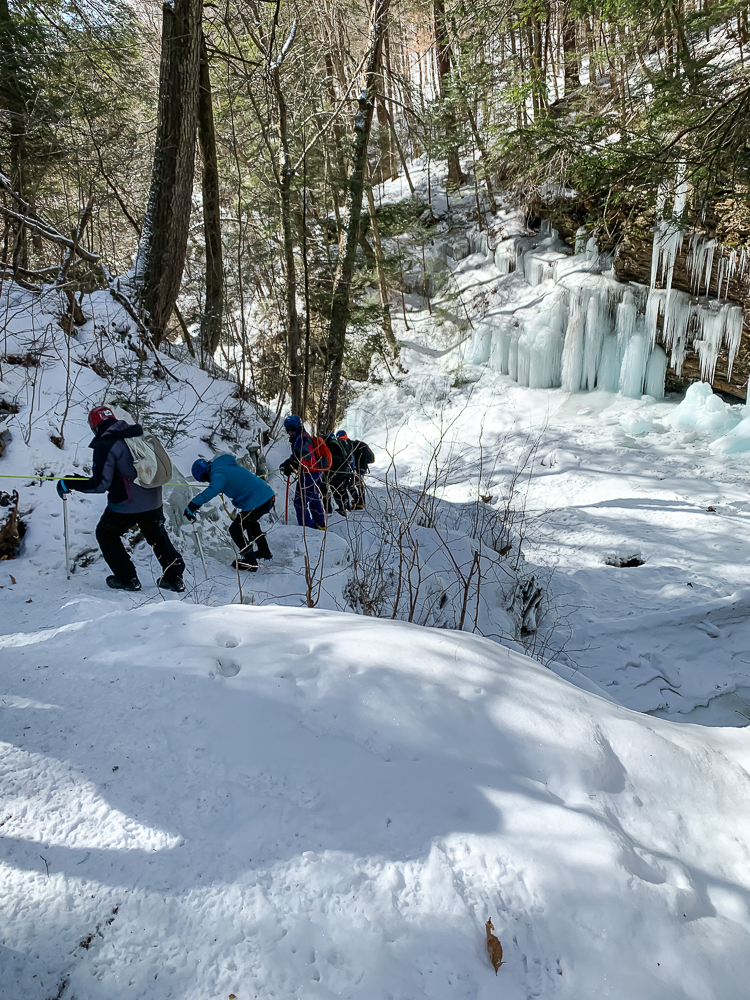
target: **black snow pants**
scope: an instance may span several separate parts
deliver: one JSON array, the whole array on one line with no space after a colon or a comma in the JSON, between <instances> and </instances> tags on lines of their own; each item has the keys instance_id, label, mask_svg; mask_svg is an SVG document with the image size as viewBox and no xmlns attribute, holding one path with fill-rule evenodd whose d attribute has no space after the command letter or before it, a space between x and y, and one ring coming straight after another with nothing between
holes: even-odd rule
<instances>
[{"instance_id":1,"label":"black snow pants","mask_svg":"<svg viewBox=\"0 0 750 1000\"><path fill-rule=\"evenodd\" d=\"M345 514L349 504L347 494L352 477L352 473L338 471L327 473L327 500L326 509L329 514L331 511L331 500L335 503L338 513Z\"/></svg>"},{"instance_id":2,"label":"black snow pants","mask_svg":"<svg viewBox=\"0 0 750 1000\"><path fill-rule=\"evenodd\" d=\"M130 529L136 526L140 529L146 541L153 549L167 579L181 578L185 569L184 561L173 545L166 531L163 507L143 512L130 514L118 513L106 508L96 528L96 537L105 560L118 581L127 582L138 576L136 569L122 542L122 536Z\"/></svg>"},{"instance_id":3,"label":"black snow pants","mask_svg":"<svg viewBox=\"0 0 750 1000\"><path fill-rule=\"evenodd\" d=\"M236 514L229 528L230 534L241 556L246 559L252 557L270 560L272 557L265 533L258 522L260 518L271 511L275 505L275 497L271 497L267 502L250 511L241 511Z\"/></svg>"}]
</instances>

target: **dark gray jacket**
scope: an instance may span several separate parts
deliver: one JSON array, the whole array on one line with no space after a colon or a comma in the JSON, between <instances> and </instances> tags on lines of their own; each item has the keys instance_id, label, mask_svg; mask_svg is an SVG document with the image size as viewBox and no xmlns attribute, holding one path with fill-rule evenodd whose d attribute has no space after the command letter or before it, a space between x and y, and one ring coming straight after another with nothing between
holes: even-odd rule
<instances>
[{"instance_id":1,"label":"dark gray jacket","mask_svg":"<svg viewBox=\"0 0 750 1000\"><path fill-rule=\"evenodd\" d=\"M81 482L65 479L70 488L86 493L108 493L108 507L116 513L136 514L160 508L162 504L162 488L146 488L136 485L134 481L137 475L126 439L143 435L143 428L138 424L131 425L126 422L110 418L98 426L96 435L89 446L93 449L93 462L92 475L88 480Z\"/></svg>"}]
</instances>

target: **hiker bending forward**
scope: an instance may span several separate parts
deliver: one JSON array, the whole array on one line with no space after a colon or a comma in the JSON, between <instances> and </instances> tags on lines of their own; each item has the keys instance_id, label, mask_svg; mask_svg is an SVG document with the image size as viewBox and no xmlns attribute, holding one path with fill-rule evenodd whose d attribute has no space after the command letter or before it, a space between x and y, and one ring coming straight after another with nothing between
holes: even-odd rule
<instances>
[{"instance_id":1,"label":"hiker bending forward","mask_svg":"<svg viewBox=\"0 0 750 1000\"><path fill-rule=\"evenodd\" d=\"M161 487L146 488L136 484L137 472L126 439L144 436L142 426L117 419L110 407L100 406L89 411L88 422L95 435L90 445L93 450L93 464L91 477L84 481L72 478L62 478L57 485L57 491L63 499L72 490L84 493L108 493L108 504L96 528L96 537L104 558L114 575L106 577L107 586L117 590L139 591L141 586L135 567L122 542L122 536L136 525L153 549L163 571L157 582L157 587L177 592L185 591L183 579L184 561L173 545L166 531Z\"/></svg>"},{"instance_id":2,"label":"hiker bending forward","mask_svg":"<svg viewBox=\"0 0 750 1000\"><path fill-rule=\"evenodd\" d=\"M376 460L372 451L364 441L348 438L345 430L338 430L337 436L345 446L348 446L354 469L354 475L351 482L350 489L353 499L352 510L365 510L365 477L369 470L369 466Z\"/></svg>"},{"instance_id":3,"label":"hiker bending forward","mask_svg":"<svg viewBox=\"0 0 750 1000\"><path fill-rule=\"evenodd\" d=\"M236 546L239 554L233 564L235 568L256 572L258 566L257 559L270 560L272 556L265 534L259 523L260 518L272 510L275 503L274 491L265 481L238 464L232 454L224 453L217 456L210 462L200 458L193 463L191 471L194 479L200 482L210 482L209 486L195 497L187 506L184 515L193 522L200 507L221 493L226 494L238 510L229 528L230 535Z\"/></svg>"}]
</instances>

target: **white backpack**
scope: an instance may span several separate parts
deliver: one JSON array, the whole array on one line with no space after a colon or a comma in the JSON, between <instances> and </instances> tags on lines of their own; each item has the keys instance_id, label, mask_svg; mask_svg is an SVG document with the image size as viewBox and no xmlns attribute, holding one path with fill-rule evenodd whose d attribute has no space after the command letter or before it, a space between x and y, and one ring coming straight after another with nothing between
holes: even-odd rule
<instances>
[{"instance_id":1,"label":"white backpack","mask_svg":"<svg viewBox=\"0 0 750 1000\"><path fill-rule=\"evenodd\" d=\"M172 463L165 449L156 436L145 430L142 436L124 438L132 457L136 473L135 484L145 488L158 488L168 483L172 476Z\"/></svg>"}]
</instances>

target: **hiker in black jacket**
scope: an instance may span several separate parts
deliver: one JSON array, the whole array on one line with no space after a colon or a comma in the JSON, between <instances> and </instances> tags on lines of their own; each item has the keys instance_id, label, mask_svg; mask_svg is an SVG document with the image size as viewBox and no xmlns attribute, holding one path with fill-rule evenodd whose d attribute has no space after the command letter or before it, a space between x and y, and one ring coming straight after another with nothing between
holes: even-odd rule
<instances>
[{"instance_id":1,"label":"hiker in black jacket","mask_svg":"<svg viewBox=\"0 0 750 1000\"><path fill-rule=\"evenodd\" d=\"M114 590L139 591L141 586L135 567L122 542L122 537L130 528L138 526L147 542L151 545L163 571L157 583L160 588L181 593L186 589L182 578L185 567L184 561L173 545L166 531L161 488L144 488L135 483L137 474L126 439L143 435L142 426L117 419L109 406L99 406L89 411L88 422L95 435L90 445L93 450L92 476L87 480L64 478L57 483L57 492L63 498L73 490L85 493L108 493L108 504L96 528L96 537L103 555L113 574L106 578L107 585Z\"/></svg>"},{"instance_id":2,"label":"hiker in black jacket","mask_svg":"<svg viewBox=\"0 0 750 1000\"><path fill-rule=\"evenodd\" d=\"M325 437L325 441L329 448L332 458L331 468L326 474L326 512L331 513L331 500L335 501L337 512L341 515L346 516L348 505L348 492L351 487L354 474L349 443L342 440L331 432Z\"/></svg>"},{"instance_id":3,"label":"hiker in black jacket","mask_svg":"<svg viewBox=\"0 0 750 1000\"><path fill-rule=\"evenodd\" d=\"M369 466L375 461L375 457L368 445L364 442L356 439L349 440L345 430L339 430L336 436L350 447L351 458L353 465L353 474L349 488L353 501L350 510L360 510L365 509L365 488L364 477L369 470Z\"/></svg>"}]
</instances>

